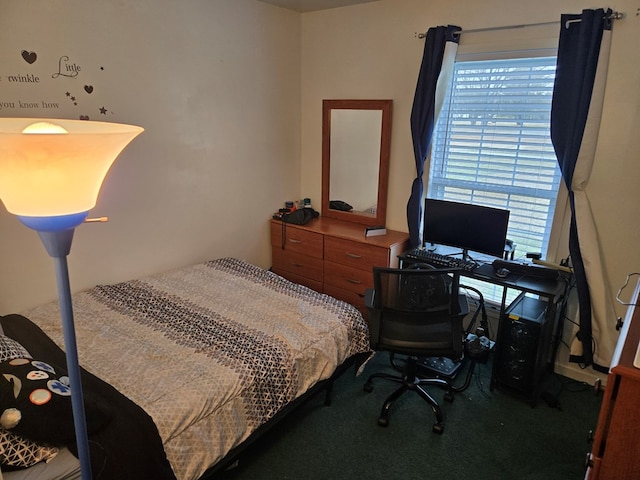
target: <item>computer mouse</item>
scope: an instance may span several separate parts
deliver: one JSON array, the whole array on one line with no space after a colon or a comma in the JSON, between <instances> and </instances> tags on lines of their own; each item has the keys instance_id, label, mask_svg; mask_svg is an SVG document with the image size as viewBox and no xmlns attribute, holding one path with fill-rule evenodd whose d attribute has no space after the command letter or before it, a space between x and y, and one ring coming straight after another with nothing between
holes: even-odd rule
<instances>
[{"instance_id":1,"label":"computer mouse","mask_svg":"<svg viewBox=\"0 0 640 480\"><path fill-rule=\"evenodd\" d=\"M495 273L496 276L500 278L504 278L508 276L511 272L506 268L499 268Z\"/></svg>"}]
</instances>

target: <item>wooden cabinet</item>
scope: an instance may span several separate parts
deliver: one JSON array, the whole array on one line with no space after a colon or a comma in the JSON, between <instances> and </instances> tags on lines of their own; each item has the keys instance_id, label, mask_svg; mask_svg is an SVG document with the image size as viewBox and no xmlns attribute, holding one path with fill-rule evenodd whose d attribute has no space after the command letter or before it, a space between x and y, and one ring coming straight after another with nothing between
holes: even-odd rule
<instances>
[{"instance_id":1,"label":"wooden cabinet","mask_svg":"<svg viewBox=\"0 0 640 480\"><path fill-rule=\"evenodd\" d=\"M639 283L633 297L635 306L629 307L617 345L614 353L600 412L592 450L589 456L586 478L590 480L627 479L640 479L640 368L633 366L640 341L640 308L638 304Z\"/></svg>"},{"instance_id":2,"label":"wooden cabinet","mask_svg":"<svg viewBox=\"0 0 640 480\"><path fill-rule=\"evenodd\" d=\"M363 225L356 224L328 218L319 218L303 226L287 224L283 226L282 221L271 220L272 270L286 278L355 305L365 314L364 297L365 289L373 287L372 266L398 266L398 255L409 248L407 233L388 230L386 235L365 237Z\"/></svg>"}]
</instances>

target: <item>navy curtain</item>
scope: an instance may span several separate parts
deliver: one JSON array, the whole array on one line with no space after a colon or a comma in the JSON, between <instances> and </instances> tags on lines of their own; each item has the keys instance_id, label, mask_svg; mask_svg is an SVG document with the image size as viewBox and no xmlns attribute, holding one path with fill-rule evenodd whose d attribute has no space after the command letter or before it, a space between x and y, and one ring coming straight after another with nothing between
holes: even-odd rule
<instances>
[{"instance_id":1,"label":"navy curtain","mask_svg":"<svg viewBox=\"0 0 640 480\"><path fill-rule=\"evenodd\" d=\"M424 163L430 150L432 135L436 118L436 93L438 81L442 67L446 44L448 42L458 43L460 27L448 25L429 28L427 33L425 43L423 56L417 83L410 121L417 175L413 182L410 196L407 206L407 218L411 247L418 247L421 242L421 235L420 228L422 220L423 184Z\"/></svg>"},{"instance_id":2,"label":"navy curtain","mask_svg":"<svg viewBox=\"0 0 640 480\"><path fill-rule=\"evenodd\" d=\"M569 249L575 277L579 307L579 330L578 337L582 344L582 363L590 366L593 362L592 299L590 294L580 236L580 226L576 216L577 189L583 190L587 180L579 180L584 185L575 185L574 174L578 165L591 103L603 35L603 31L611 28L611 10L585 10L579 15L572 14L562 15L557 60L557 69L553 95L551 117L551 137L565 184L568 188L571 211Z\"/></svg>"}]
</instances>

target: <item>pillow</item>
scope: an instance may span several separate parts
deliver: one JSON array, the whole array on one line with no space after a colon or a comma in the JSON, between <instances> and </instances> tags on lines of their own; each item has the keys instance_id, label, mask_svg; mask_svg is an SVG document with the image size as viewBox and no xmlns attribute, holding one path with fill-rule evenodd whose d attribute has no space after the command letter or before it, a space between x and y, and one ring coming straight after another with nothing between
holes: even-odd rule
<instances>
[{"instance_id":1,"label":"pillow","mask_svg":"<svg viewBox=\"0 0 640 480\"><path fill-rule=\"evenodd\" d=\"M26 358L16 358L0 364L0 422L4 428L33 441L49 443L55 445L65 445L75 441L75 433L69 380L65 372L61 367L43 361ZM84 393L87 432L91 433L97 431L106 425L111 417L108 405L97 396Z\"/></svg>"},{"instance_id":2,"label":"pillow","mask_svg":"<svg viewBox=\"0 0 640 480\"><path fill-rule=\"evenodd\" d=\"M59 450L55 447L37 443L24 438L0 427L0 464L2 464L4 469L8 466L7 470L15 468L25 468L30 467L42 461L47 462L56 456Z\"/></svg>"},{"instance_id":3,"label":"pillow","mask_svg":"<svg viewBox=\"0 0 640 480\"><path fill-rule=\"evenodd\" d=\"M0 362L11 360L17 358L32 358L28 352L20 343L13 339L2 334L0 334Z\"/></svg>"}]
</instances>

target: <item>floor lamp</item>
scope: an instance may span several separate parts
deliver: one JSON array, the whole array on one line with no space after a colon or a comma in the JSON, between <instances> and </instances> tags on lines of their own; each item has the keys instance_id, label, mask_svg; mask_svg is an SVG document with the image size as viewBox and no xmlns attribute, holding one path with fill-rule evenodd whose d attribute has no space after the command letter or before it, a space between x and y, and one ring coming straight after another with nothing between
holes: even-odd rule
<instances>
[{"instance_id":1,"label":"floor lamp","mask_svg":"<svg viewBox=\"0 0 640 480\"><path fill-rule=\"evenodd\" d=\"M144 129L137 126L101 122L55 119L0 118L0 198L9 212L16 215L25 226L37 231L49 255L54 258L59 302L63 329L67 367L70 384L74 426L82 476L83 480L91 480L92 476L82 390L74 324L67 261L75 228L86 220L88 211L95 206L100 188L110 167L121 152Z\"/></svg>"}]
</instances>

